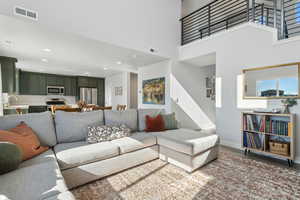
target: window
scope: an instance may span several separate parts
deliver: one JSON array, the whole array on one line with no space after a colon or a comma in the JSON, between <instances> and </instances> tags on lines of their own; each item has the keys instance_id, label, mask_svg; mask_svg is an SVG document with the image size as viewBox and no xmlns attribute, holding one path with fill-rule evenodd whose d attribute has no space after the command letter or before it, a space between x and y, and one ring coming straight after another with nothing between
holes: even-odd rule
<instances>
[{"instance_id":1,"label":"window","mask_svg":"<svg viewBox=\"0 0 300 200\"><path fill-rule=\"evenodd\" d=\"M284 77L284 78L269 80L260 80L256 82L256 90L257 96L265 97L274 96L298 96L298 78L296 77Z\"/></svg>"},{"instance_id":2,"label":"window","mask_svg":"<svg viewBox=\"0 0 300 200\"><path fill-rule=\"evenodd\" d=\"M265 25L266 25L267 22L266 17L267 16L260 16L259 19L259 23ZM299 8L300 8L300 7L299 6Z\"/></svg>"},{"instance_id":3,"label":"window","mask_svg":"<svg viewBox=\"0 0 300 200\"><path fill-rule=\"evenodd\" d=\"M278 87L279 85L279 96L297 96L298 94L298 78L294 77L286 77L288 78L283 78L278 80L279 82Z\"/></svg>"},{"instance_id":4,"label":"window","mask_svg":"<svg viewBox=\"0 0 300 200\"><path fill-rule=\"evenodd\" d=\"M296 22L299 23L300 23L300 2L297 2L296 5L296 14L295 12L296 18Z\"/></svg>"},{"instance_id":5,"label":"window","mask_svg":"<svg viewBox=\"0 0 300 200\"><path fill-rule=\"evenodd\" d=\"M277 80L260 80L256 82L256 86L257 96L265 97L270 96L277 96Z\"/></svg>"}]
</instances>

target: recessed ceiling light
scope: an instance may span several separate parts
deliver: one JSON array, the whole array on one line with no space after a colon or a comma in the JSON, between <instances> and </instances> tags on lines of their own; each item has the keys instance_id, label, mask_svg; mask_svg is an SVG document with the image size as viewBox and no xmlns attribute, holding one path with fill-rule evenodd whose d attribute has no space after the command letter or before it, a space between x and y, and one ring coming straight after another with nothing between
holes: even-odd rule
<instances>
[{"instance_id":1,"label":"recessed ceiling light","mask_svg":"<svg viewBox=\"0 0 300 200\"><path fill-rule=\"evenodd\" d=\"M108 70L108 68L106 67L102 68L105 70Z\"/></svg>"},{"instance_id":2,"label":"recessed ceiling light","mask_svg":"<svg viewBox=\"0 0 300 200\"><path fill-rule=\"evenodd\" d=\"M90 73L89 72L85 72L84 75L89 75Z\"/></svg>"},{"instance_id":3,"label":"recessed ceiling light","mask_svg":"<svg viewBox=\"0 0 300 200\"><path fill-rule=\"evenodd\" d=\"M46 48L42 50L45 52L51 52L51 49Z\"/></svg>"},{"instance_id":4,"label":"recessed ceiling light","mask_svg":"<svg viewBox=\"0 0 300 200\"><path fill-rule=\"evenodd\" d=\"M120 61L115 62L119 65L123 63Z\"/></svg>"},{"instance_id":5,"label":"recessed ceiling light","mask_svg":"<svg viewBox=\"0 0 300 200\"><path fill-rule=\"evenodd\" d=\"M6 39L5 44L10 45L12 44L12 41L7 40Z\"/></svg>"},{"instance_id":6,"label":"recessed ceiling light","mask_svg":"<svg viewBox=\"0 0 300 200\"><path fill-rule=\"evenodd\" d=\"M48 60L44 58L42 60L41 58L42 62L48 62Z\"/></svg>"},{"instance_id":7,"label":"recessed ceiling light","mask_svg":"<svg viewBox=\"0 0 300 200\"><path fill-rule=\"evenodd\" d=\"M137 55L135 54L132 55L133 58L137 58Z\"/></svg>"}]
</instances>

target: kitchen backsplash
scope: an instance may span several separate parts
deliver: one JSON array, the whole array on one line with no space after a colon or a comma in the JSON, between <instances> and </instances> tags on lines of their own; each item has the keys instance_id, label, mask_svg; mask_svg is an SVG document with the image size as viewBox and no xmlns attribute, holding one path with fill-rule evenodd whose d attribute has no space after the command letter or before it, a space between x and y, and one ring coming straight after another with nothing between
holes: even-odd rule
<instances>
[{"instance_id":1,"label":"kitchen backsplash","mask_svg":"<svg viewBox=\"0 0 300 200\"><path fill-rule=\"evenodd\" d=\"M10 105L46 105L46 101L52 98L60 98L65 100L66 104L76 104L76 101L75 96L67 96L49 95L45 96L35 95L16 95L16 98L13 96L10 97L9 100Z\"/></svg>"}]
</instances>

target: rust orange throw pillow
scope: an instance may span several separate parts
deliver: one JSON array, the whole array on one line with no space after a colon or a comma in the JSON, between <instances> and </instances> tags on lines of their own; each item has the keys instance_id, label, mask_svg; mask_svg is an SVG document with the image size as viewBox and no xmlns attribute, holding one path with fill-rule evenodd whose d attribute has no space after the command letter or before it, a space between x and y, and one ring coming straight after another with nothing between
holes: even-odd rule
<instances>
[{"instance_id":1,"label":"rust orange throw pillow","mask_svg":"<svg viewBox=\"0 0 300 200\"><path fill-rule=\"evenodd\" d=\"M41 146L39 139L31 128L27 126L27 124L23 122L21 122L18 126L7 131L3 130L0 130L0 141L5 141L10 142L15 144L21 149L22 153L22 161L27 160L48 150L50 148Z\"/></svg>"},{"instance_id":2,"label":"rust orange throw pillow","mask_svg":"<svg viewBox=\"0 0 300 200\"><path fill-rule=\"evenodd\" d=\"M163 119L161 115L157 115L156 117L151 117L148 115L146 115L146 127L145 131L148 132L157 132L164 131L165 129L165 127Z\"/></svg>"}]
</instances>

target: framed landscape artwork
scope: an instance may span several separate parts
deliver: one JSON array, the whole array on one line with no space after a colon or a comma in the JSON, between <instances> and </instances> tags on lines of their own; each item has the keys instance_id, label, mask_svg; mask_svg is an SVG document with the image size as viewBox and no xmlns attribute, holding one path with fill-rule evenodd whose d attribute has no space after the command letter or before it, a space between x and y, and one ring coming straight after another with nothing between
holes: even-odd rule
<instances>
[{"instance_id":1,"label":"framed landscape artwork","mask_svg":"<svg viewBox=\"0 0 300 200\"><path fill-rule=\"evenodd\" d=\"M143 80L143 104L153 104L164 105L165 103L165 77L160 77L162 78L158 78L147 80Z\"/></svg>"}]
</instances>

